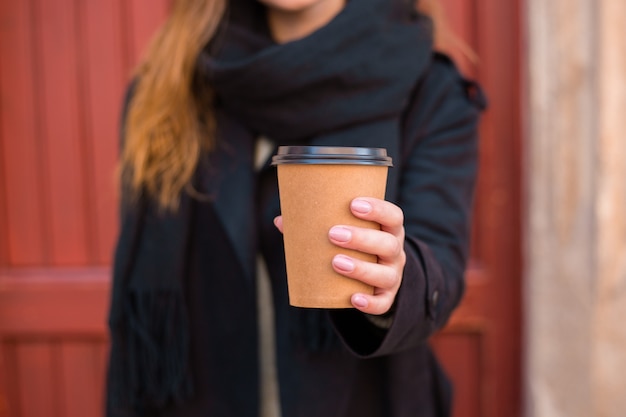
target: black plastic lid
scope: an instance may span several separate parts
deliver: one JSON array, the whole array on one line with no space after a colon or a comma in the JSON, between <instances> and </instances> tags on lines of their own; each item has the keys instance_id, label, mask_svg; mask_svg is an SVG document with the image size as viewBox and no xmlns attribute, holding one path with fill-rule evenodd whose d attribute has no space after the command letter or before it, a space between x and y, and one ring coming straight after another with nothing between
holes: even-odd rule
<instances>
[{"instance_id":1,"label":"black plastic lid","mask_svg":"<svg viewBox=\"0 0 626 417\"><path fill-rule=\"evenodd\" d=\"M361 165L392 166L392 158L387 155L386 149L382 148L352 147L303 146L279 146L277 154L272 157L272 165L291 164L346 164Z\"/></svg>"}]
</instances>

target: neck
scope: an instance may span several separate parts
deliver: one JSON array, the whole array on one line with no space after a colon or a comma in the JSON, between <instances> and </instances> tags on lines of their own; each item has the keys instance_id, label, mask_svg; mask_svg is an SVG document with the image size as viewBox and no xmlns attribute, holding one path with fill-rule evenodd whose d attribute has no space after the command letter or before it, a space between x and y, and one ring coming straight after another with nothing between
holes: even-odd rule
<instances>
[{"instance_id":1,"label":"neck","mask_svg":"<svg viewBox=\"0 0 626 417\"><path fill-rule=\"evenodd\" d=\"M284 43L302 38L310 34L325 25L335 17L345 6L346 0L319 0L313 4L302 9L296 10L287 10L270 7L267 10L267 17L270 30L275 41L279 43Z\"/></svg>"}]
</instances>

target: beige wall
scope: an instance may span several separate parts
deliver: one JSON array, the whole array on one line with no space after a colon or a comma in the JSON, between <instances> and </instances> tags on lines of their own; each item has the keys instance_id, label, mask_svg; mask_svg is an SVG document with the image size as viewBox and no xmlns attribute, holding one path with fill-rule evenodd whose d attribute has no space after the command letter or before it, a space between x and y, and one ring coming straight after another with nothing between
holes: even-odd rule
<instances>
[{"instance_id":1,"label":"beige wall","mask_svg":"<svg viewBox=\"0 0 626 417\"><path fill-rule=\"evenodd\" d=\"M526 353L526 417L622 417L626 415L626 0L527 0L528 55L526 157L526 271L525 275Z\"/></svg>"}]
</instances>

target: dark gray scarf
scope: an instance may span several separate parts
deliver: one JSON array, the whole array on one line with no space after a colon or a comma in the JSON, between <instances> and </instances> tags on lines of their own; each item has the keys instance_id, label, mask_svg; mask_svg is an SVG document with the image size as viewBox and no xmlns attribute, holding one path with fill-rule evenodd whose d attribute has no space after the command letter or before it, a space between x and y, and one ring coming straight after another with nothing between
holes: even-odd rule
<instances>
[{"instance_id":1,"label":"dark gray scarf","mask_svg":"<svg viewBox=\"0 0 626 417\"><path fill-rule=\"evenodd\" d=\"M231 18L211 46L212 53L207 52L201 55L199 62L200 69L215 89L226 111L252 130L282 143L293 140L302 140L370 121L397 117L406 106L409 92L424 69L431 52L431 26L429 20L413 12L411 7L404 4L404 0L350 0L344 10L328 24L305 38L284 44L274 44L261 23L249 16L250 0L237 0Z\"/></svg>"}]
</instances>

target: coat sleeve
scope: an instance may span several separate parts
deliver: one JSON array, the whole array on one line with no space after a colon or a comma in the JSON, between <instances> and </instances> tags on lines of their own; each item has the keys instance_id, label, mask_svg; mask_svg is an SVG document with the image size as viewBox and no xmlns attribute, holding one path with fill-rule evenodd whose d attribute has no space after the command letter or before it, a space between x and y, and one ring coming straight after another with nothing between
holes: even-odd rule
<instances>
[{"instance_id":1,"label":"coat sleeve","mask_svg":"<svg viewBox=\"0 0 626 417\"><path fill-rule=\"evenodd\" d=\"M331 319L342 340L353 353L362 358L389 354L424 343L430 335L443 326L461 299L464 289L464 275L468 254L472 203L478 163L478 124L480 112L485 106L484 98L477 84L462 78L450 60L442 54L435 54L431 66L416 88L404 120L400 170L400 180L396 202L403 210L405 218L405 249L407 257L402 283L391 312L391 324L385 329L378 327L357 310L331 312Z\"/></svg>"}]
</instances>

